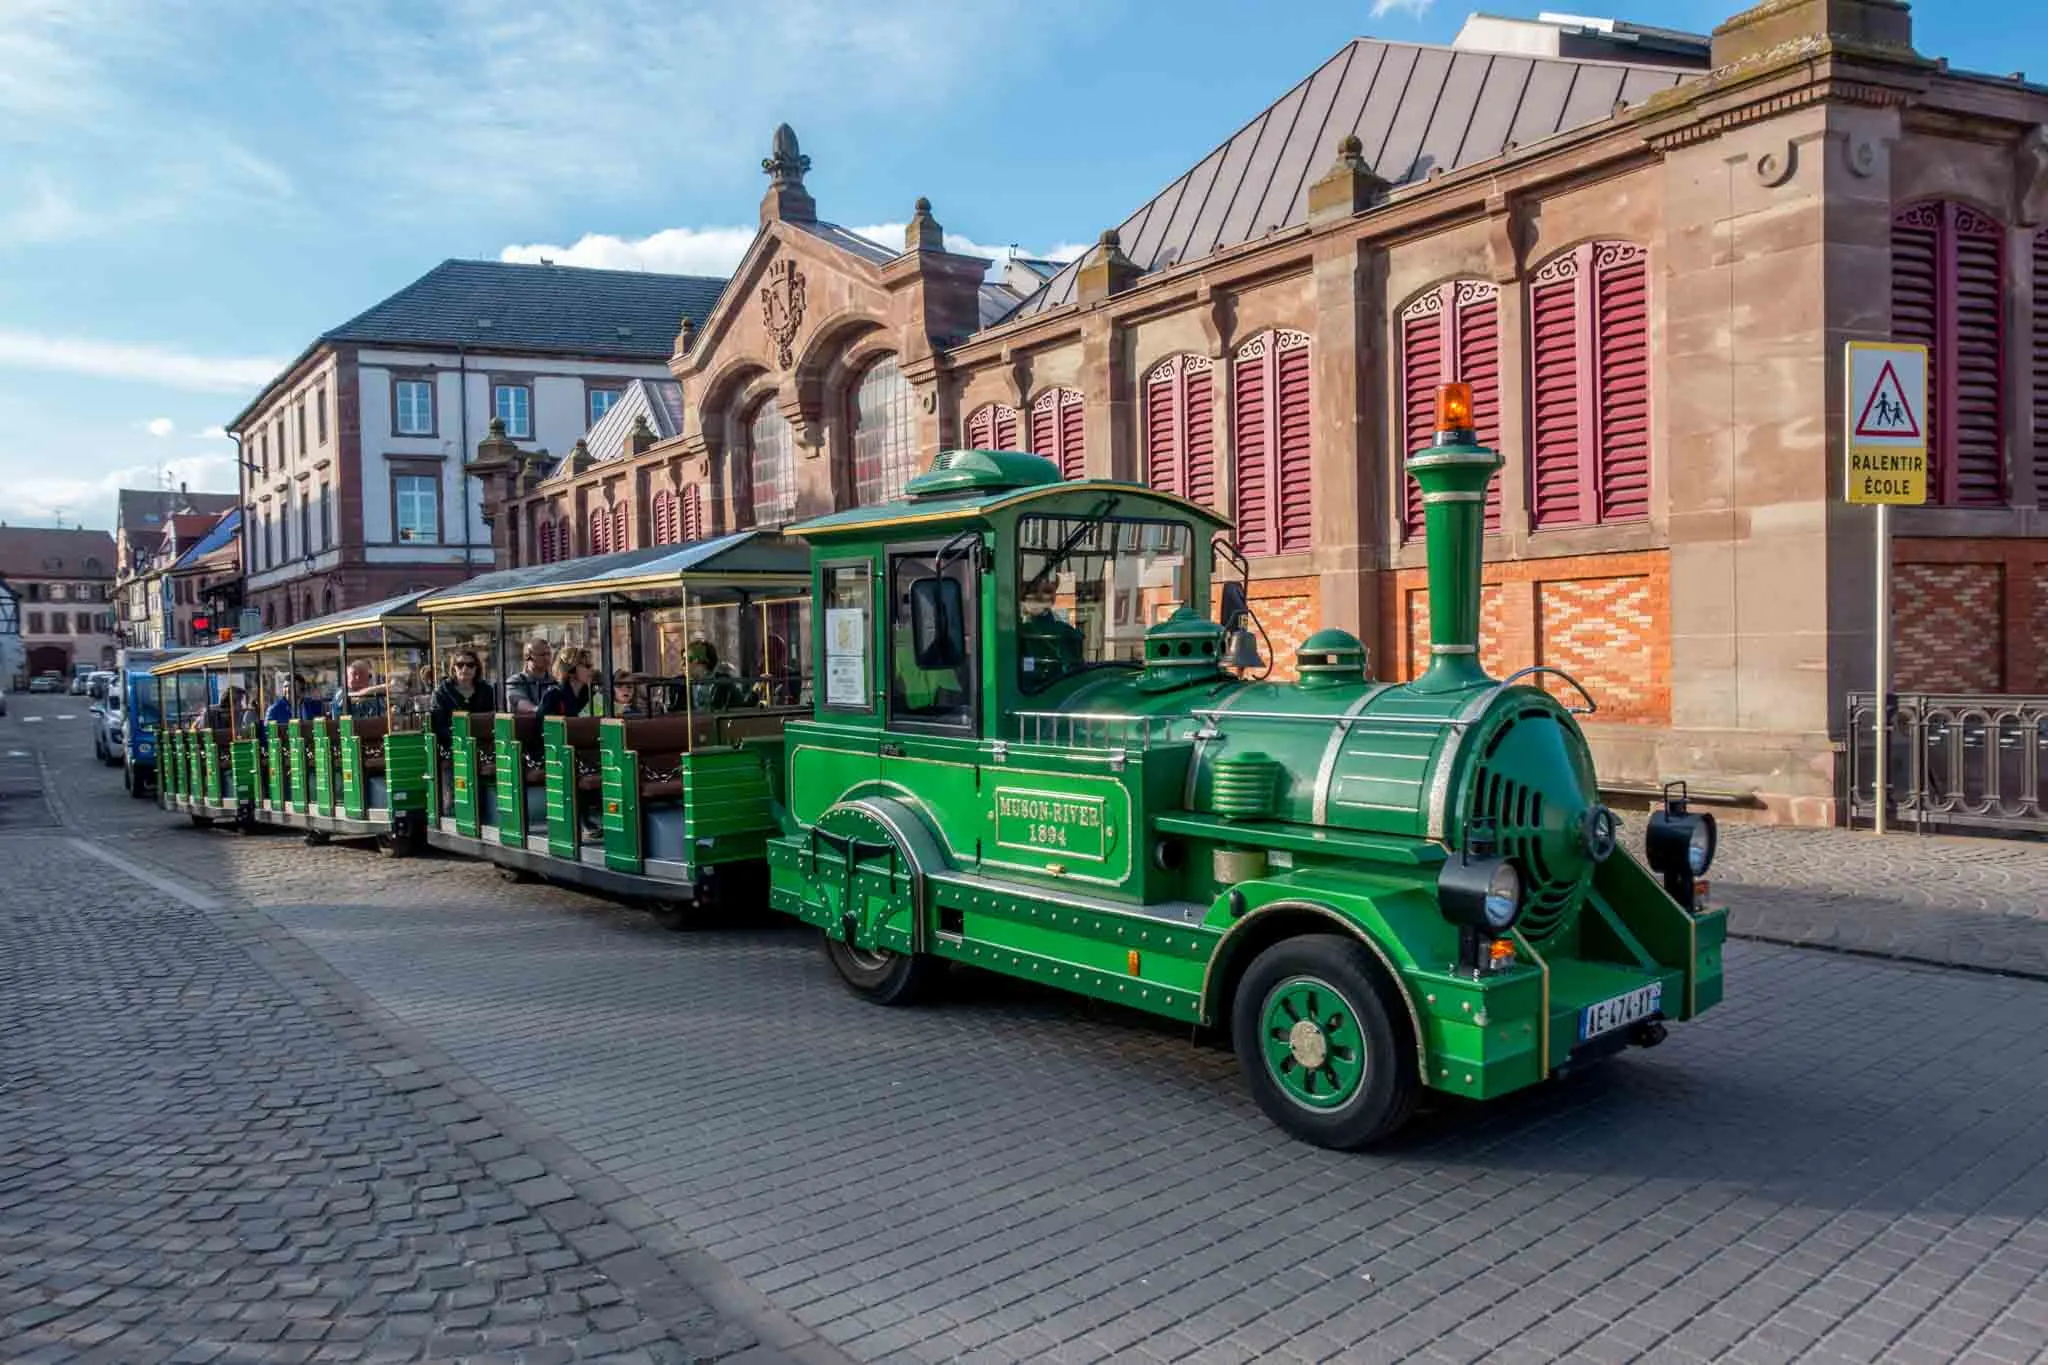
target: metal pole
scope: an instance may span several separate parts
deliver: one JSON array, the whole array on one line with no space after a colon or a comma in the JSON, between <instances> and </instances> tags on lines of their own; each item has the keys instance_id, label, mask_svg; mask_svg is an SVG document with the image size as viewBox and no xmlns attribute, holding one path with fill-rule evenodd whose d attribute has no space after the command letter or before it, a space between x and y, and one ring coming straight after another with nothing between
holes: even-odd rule
<instances>
[{"instance_id":1,"label":"metal pole","mask_svg":"<svg viewBox=\"0 0 2048 1365\"><path fill-rule=\"evenodd\" d=\"M1875 667L1875 730L1874 831L1882 837L1887 831L1889 712L1888 708L1890 629L1889 552L1889 505L1879 503L1876 516Z\"/></svg>"}]
</instances>

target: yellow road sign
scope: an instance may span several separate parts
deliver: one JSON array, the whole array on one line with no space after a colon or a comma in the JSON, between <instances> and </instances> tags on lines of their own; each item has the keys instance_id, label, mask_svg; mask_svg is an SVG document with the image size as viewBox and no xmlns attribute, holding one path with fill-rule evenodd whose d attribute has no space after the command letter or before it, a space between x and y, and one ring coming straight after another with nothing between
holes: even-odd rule
<instances>
[{"instance_id":1,"label":"yellow road sign","mask_svg":"<svg viewBox=\"0 0 2048 1365\"><path fill-rule=\"evenodd\" d=\"M1849 503L1917 505L1927 501L1927 349L1921 345L1849 341L1846 354L1847 402L1845 408L1845 492Z\"/></svg>"}]
</instances>

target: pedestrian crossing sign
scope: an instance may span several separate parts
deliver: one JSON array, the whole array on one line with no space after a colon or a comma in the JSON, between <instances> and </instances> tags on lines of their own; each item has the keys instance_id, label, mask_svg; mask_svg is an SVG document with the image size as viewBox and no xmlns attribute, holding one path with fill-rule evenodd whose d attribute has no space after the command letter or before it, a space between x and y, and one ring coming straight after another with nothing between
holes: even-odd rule
<instances>
[{"instance_id":1,"label":"pedestrian crossing sign","mask_svg":"<svg viewBox=\"0 0 2048 1365\"><path fill-rule=\"evenodd\" d=\"M1923 345L1850 341L1847 345L1846 457L1845 490L1849 503L1922 505L1927 497L1927 351Z\"/></svg>"}]
</instances>

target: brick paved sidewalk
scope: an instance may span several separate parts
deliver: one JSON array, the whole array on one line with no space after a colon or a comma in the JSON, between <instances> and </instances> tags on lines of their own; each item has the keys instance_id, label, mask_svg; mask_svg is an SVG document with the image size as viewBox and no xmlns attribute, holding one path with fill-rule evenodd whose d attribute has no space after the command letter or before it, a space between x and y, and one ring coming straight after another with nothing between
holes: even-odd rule
<instances>
[{"instance_id":1,"label":"brick paved sidewalk","mask_svg":"<svg viewBox=\"0 0 2048 1365\"><path fill-rule=\"evenodd\" d=\"M1731 929L1736 935L1799 946L1824 947L1915 961L2048 978L2048 843L1890 833L1882 839L1865 831L1791 829L1723 824L1721 852L1712 875L1714 900L1729 907Z\"/></svg>"},{"instance_id":2,"label":"brick paved sidewalk","mask_svg":"<svg viewBox=\"0 0 2048 1365\"><path fill-rule=\"evenodd\" d=\"M0 840L0 1194L0 1356L13 1365L440 1360L526 1362L778 1359L714 1311L595 1198L602 1182L574 1186L470 1102L483 1088L455 1081L398 1050L234 911L204 912L123 875L79 842L52 833Z\"/></svg>"}]
</instances>

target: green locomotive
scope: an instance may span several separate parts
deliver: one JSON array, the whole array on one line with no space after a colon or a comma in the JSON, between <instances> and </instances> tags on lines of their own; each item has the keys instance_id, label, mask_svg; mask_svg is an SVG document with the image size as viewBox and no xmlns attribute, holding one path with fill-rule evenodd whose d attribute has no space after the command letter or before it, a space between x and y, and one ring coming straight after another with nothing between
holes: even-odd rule
<instances>
[{"instance_id":1,"label":"green locomotive","mask_svg":"<svg viewBox=\"0 0 2048 1365\"><path fill-rule=\"evenodd\" d=\"M1473 440L1468 393L1449 385L1441 398L1438 440L1407 462L1423 489L1429 563L1430 667L1409 684L1374 682L1355 637L1323 630L1300 649L1296 683L1259 680L1254 617L1237 582L1220 587L1221 623L1209 619L1211 542L1226 525L1209 510L1137 485L1062 481L1049 461L1012 452L948 451L895 504L844 511L789 528L811 544L817 682L813 716L786 725L785 832L768 843L772 905L823 929L828 957L852 990L881 1003L906 1003L950 959L1227 1031L1257 1102L1284 1129L1325 1147L1362 1147L1402 1125L1424 1087L1482 1100L1532 1085L1584 1057L1662 1041L1666 1021L1690 1018L1721 999L1725 912L1703 904L1714 824L1675 799L1651 820L1649 854L1663 882L1620 847L1576 717L1592 700L1554 668L1489 679L1477 655L1483 497L1502 459ZM1586 700L1573 709L1539 684L1548 674Z\"/></svg>"}]
</instances>

